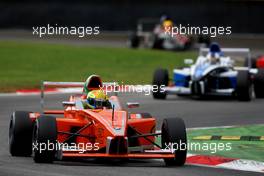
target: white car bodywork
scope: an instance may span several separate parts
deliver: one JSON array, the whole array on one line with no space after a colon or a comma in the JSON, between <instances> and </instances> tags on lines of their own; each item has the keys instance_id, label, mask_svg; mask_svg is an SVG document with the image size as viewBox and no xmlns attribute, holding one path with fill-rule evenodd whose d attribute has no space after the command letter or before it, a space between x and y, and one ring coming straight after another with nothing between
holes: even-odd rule
<instances>
[{"instance_id":1,"label":"white car bodywork","mask_svg":"<svg viewBox=\"0 0 264 176\"><path fill-rule=\"evenodd\" d=\"M217 76L219 77L223 77L236 79L238 72L238 70L248 70L251 74L255 74L257 73L257 69L253 69L248 66L248 67L243 66L237 67L235 65L235 61L229 56L220 56L219 61L216 63L210 63L209 56L203 54L204 52L208 53L210 49L206 48L201 48L200 53L195 63L189 67L186 67L182 69L174 69L173 72L174 77L178 75L179 75L186 78L188 77L189 81L188 86L180 86L175 83L175 85L174 86L170 86L165 88L167 94L171 94L186 95L192 94L191 88L192 82L196 81L200 84L201 92L203 95L205 92L205 85L203 81L200 79L202 78L209 74L213 71L219 69L224 69L225 71L218 74ZM251 58L250 51L248 48L221 48L222 52L227 54L230 53L239 53L245 55L246 55L247 58ZM210 94L215 95L232 95L235 90L233 89L235 88L227 88L225 89L211 89L211 90ZM197 69L204 67L204 69L201 69L200 74L197 75L198 72ZM248 65L250 65L252 60L248 59L248 60ZM176 83L175 79L174 80Z\"/></svg>"}]
</instances>

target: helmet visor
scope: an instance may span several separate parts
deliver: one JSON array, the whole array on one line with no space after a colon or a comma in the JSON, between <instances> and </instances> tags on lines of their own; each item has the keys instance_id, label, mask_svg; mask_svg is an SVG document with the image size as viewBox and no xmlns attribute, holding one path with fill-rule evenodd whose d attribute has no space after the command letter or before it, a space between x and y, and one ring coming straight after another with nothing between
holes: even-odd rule
<instances>
[{"instance_id":1,"label":"helmet visor","mask_svg":"<svg viewBox=\"0 0 264 176\"><path fill-rule=\"evenodd\" d=\"M96 109L98 109L102 108L107 105L107 101L103 99L98 99L90 98L87 100L90 105Z\"/></svg>"}]
</instances>

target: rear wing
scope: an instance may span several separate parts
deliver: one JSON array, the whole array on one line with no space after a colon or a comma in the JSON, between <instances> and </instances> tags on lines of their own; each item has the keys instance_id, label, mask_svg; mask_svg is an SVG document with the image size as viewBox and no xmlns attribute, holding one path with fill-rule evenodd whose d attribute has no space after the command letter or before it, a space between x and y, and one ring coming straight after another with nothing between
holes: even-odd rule
<instances>
[{"instance_id":1,"label":"rear wing","mask_svg":"<svg viewBox=\"0 0 264 176\"><path fill-rule=\"evenodd\" d=\"M242 55L246 57L244 58L248 60L247 61L248 68L251 68L252 63L251 58L252 60L251 56L251 52L249 48L221 48L221 52L229 54L233 54ZM204 54L204 53L208 53L210 50L210 48L200 48L199 54L200 56Z\"/></svg>"},{"instance_id":2,"label":"rear wing","mask_svg":"<svg viewBox=\"0 0 264 176\"><path fill-rule=\"evenodd\" d=\"M160 19L154 18L142 18L138 20L137 27L137 35L141 36L146 35L147 35L153 31L154 27L158 24L159 20Z\"/></svg>"},{"instance_id":3,"label":"rear wing","mask_svg":"<svg viewBox=\"0 0 264 176\"><path fill-rule=\"evenodd\" d=\"M77 88L67 91L63 92L66 93L78 93L82 94L83 87L85 83L86 82L56 82L46 81L42 81L41 86L41 95L40 93L41 98L40 102L42 110L43 108L44 110L44 99L45 89L49 87L50 88ZM103 88L108 88L109 86L113 87L115 95L117 96L117 91L116 91L118 87L118 83L116 82L103 82Z\"/></svg>"}]
</instances>

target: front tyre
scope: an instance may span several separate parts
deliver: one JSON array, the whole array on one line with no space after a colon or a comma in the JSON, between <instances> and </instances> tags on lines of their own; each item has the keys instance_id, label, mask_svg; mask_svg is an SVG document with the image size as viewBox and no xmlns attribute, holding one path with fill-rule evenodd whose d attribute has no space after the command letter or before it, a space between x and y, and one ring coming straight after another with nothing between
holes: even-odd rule
<instances>
[{"instance_id":1,"label":"front tyre","mask_svg":"<svg viewBox=\"0 0 264 176\"><path fill-rule=\"evenodd\" d=\"M33 129L33 158L36 163L52 163L55 159L57 144L57 129L56 118L51 116L45 116L43 115L36 119Z\"/></svg>"},{"instance_id":2,"label":"front tyre","mask_svg":"<svg viewBox=\"0 0 264 176\"><path fill-rule=\"evenodd\" d=\"M162 129L162 134L161 138L162 148L165 149L170 145L170 147L174 150L175 158L169 159L164 159L165 164L168 166L181 166L185 164L187 153L187 144L186 129L184 121L180 118L168 118L163 120Z\"/></svg>"}]
</instances>

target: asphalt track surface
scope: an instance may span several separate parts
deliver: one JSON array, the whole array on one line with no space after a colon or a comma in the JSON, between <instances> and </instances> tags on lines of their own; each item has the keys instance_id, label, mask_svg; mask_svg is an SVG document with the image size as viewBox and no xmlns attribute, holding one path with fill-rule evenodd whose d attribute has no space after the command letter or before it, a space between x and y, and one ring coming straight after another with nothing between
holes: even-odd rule
<instances>
[{"instance_id":1,"label":"asphalt track surface","mask_svg":"<svg viewBox=\"0 0 264 176\"><path fill-rule=\"evenodd\" d=\"M164 163L159 160L135 160L124 163L113 161L100 161L96 160L74 161L57 161L52 164L35 164L31 158L17 157L11 157L8 151L8 146L7 142L8 136L8 126L11 113L15 110L40 111L39 96L30 96L0 96L0 133L1 137L0 160L0 175L37 176L66 176L70 175L75 176L91 175L106 176L106 175L121 176L146 176L161 176L169 175L180 176L205 176L209 175L222 176L242 176L251 175L249 176L262 175L258 173L212 168L198 166L186 165L184 167L172 168L165 167ZM141 107L132 111L143 112L149 112L158 119L159 127L164 117L180 117L185 120L187 127L201 127L210 126L233 125L251 124L264 123L263 110L264 100L254 100L251 102L239 102L235 100L217 100L199 101L186 98L178 98L174 96L168 97L168 100L163 101L153 100L151 96L129 94L127 95L120 95L120 99L123 105L128 101L136 101L141 103ZM46 99L47 108L62 108L60 101L67 99L68 95L48 95Z\"/></svg>"},{"instance_id":2,"label":"asphalt track surface","mask_svg":"<svg viewBox=\"0 0 264 176\"><path fill-rule=\"evenodd\" d=\"M113 161L99 161L95 160L75 161L62 161L51 164L35 164L31 158L17 157L11 157L8 151L8 129L10 116L13 111L17 110L40 111L39 96L0 96L0 144L2 144L0 150L0 176L4 175L19 176L76 176L91 175L106 176L110 175L117 176L161 176L171 175L178 176L248 176L262 175L258 173L230 170L188 165L177 168L167 168L162 161L156 160L135 160L124 163ZM187 98L181 98L174 96L169 96L167 100L153 100L151 96L137 95L121 95L120 98L123 105L128 101L134 102L136 101L141 104L140 108L131 111L144 112L148 112L157 118L159 129L163 118L170 117L179 117L183 118L188 128L197 127L223 126L236 125L255 124L264 123L264 100L254 100L251 102L239 102L235 100L224 99L218 100L213 99L200 101L194 100ZM126 39L103 41L94 41L67 40L58 39L52 40L46 40L50 43L57 43L99 46L124 47L126 43ZM223 46L230 47L246 47L251 46L255 55L263 53L263 49L261 44L256 45L256 39L249 39L246 41L240 42L228 40L219 41ZM37 41L28 32L14 32L6 31L0 31L0 40L8 40ZM61 101L67 99L68 95L49 95L46 102L49 108L61 108ZM264 40L260 39L260 43Z\"/></svg>"}]
</instances>

